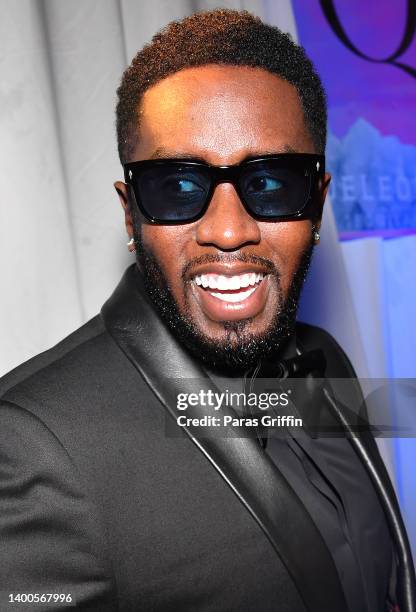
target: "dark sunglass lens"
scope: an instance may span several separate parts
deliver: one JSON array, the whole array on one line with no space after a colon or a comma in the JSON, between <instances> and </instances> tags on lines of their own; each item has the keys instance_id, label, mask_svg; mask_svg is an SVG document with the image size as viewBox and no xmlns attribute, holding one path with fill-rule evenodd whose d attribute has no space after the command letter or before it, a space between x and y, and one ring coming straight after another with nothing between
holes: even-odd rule
<instances>
[{"instance_id":1,"label":"dark sunglass lens","mask_svg":"<svg viewBox=\"0 0 416 612\"><path fill-rule=\"evenodd\" d=\"M205 204L209 190L209 178L201 169L177 165L158 165L141 171L135 182L136 191L142 207L152 219L168 222L178 222L190 220L198 216L201 212Z\"/></svg>"},{"instance_id":2,"label":"dark sunglass lens","mask_svg":"<svg viewBox=\"0 0 416 612\"><path fill-rule=\"evenodd\" d=\"M267 218L289 217L301 212L308 200L310 192L310 174L306 168L288 162L284 163L279 160L269 160L262 162L248 164L240 179L240 186L246 204L254 215Z\"/></svg>"}]
</instances>

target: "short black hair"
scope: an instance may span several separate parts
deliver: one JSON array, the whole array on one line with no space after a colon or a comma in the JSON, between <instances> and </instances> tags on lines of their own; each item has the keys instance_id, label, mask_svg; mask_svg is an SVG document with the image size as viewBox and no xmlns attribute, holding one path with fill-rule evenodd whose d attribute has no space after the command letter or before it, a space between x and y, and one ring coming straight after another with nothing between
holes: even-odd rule
<instances>
[{"instance_id":1,"label":"short black hair","mask_svg":"<svg viewBox=\"0 0 416 612\"><path fill-rule=\"evenodd\" d=\"M211 64L257 67L267 70L295 86L298 92L311 138L318 153L325 152L327 112L326 96L320 79L302 47L294 43L290 36L277 28L264 23L257 17L246 11L217 9L210 11L196 13L181 20L172 22L154 36L151 42L138 52L124 73L118 91L118 102L116 110L116 118L119 156L122 163L130 162L137 142L137 130L141 97L148 88L170 75L186 68Z\"/></svg>"}]
</instances>

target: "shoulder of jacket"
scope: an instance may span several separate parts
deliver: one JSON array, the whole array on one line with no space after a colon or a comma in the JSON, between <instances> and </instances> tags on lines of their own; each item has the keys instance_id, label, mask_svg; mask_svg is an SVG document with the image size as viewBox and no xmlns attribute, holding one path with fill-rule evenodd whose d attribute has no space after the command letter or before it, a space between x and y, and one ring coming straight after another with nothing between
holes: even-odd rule
<instances>
[{"instance_id":1,"label":"shoulder of jacket","mask_svg":"<svg viewBox=\"0 0 416 612\"><path fill-rule=\"evenodd\" d=\"M26 361L9 372L0 379L0 399L13 390L25 385L26 382L43 373L53 368L61 361L83 353L87 346L89 351L94 350L92 346L95 340L105 335L109 336L106 331L100 316L97 315L79 328L66 337L54 346Z\"/></svg>"}]
</instances>

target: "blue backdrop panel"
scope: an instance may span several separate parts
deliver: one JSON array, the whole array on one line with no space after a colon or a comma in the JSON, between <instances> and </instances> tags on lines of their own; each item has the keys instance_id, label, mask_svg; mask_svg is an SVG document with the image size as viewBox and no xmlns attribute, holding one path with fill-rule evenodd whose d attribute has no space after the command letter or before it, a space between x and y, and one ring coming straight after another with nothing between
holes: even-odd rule
<instances>
[{"instance_id":1,"label":"blue backdrop panel","mask_svg":"<svg viewBox=\"0 0 416 612\"><path fill-rule=\"evenodd\" d=\"M416 295L416 125L414 115L416 104L416 16L411 8L415 0L373 0L364 3L360 0L292 0L299 40L313 61L323 80L328 96L329 109L328 168L333 177L330 193L340 240L351 240L343 249L356 314L370 373L376 377L416 377L416 332L414 320ZM414 439L396 438L392 445L397 489L414 548L416 549L416 444ZM413 418L416 414L416 406L412 406Z\"/></svg>"}]
</instances>

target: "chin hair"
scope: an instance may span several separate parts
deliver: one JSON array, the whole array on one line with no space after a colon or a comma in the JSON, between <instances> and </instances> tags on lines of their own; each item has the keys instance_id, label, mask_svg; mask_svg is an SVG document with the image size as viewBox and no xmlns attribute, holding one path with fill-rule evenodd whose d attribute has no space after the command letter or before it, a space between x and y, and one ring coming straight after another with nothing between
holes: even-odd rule
<instances>
[{"instance_id":1,"label":"chin hair","mask_svg":"<svg viewBox=\"0 0 416 612\"><path fill-rule=\"evenodd\" d=\"M158 313L179 342L196 358L211 370L224 374L238 376L265 360L270 361L278 358L279 354L294 330L300 293L309 268L313 250L312 241L303 253L297 269L295 273L286 300L283 296L278 271L274 272L279 292L278 305L268 327L260 335L247 331L252 319L222 322L225 334L223 341L214 340L203 333L193 322L186 309L183 315L179 310L160 265L151 250L142 246L142 242L137 240L137 263L142 273L146 290Z\"/></svg>"}]
</instances>

